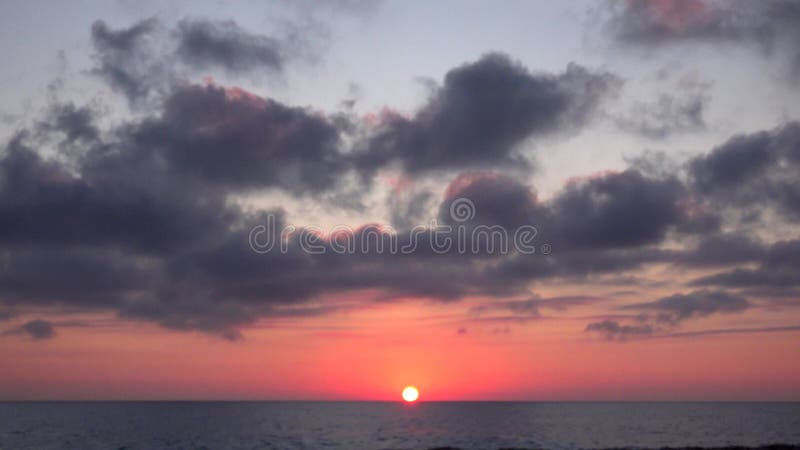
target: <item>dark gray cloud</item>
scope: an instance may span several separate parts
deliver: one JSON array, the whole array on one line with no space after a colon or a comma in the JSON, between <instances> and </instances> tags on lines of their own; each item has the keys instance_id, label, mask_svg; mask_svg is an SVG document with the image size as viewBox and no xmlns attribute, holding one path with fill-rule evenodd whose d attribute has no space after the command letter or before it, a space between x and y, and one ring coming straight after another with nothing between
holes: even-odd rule
<instances>
[{"instance_id":1,"label":"dark gray cloud","mask_svg":"<svg viewBox=\"0 0 800 450\"><path fill-rule=\"evenodd\" d=\"M612 173L573 181L546 202L540 201L530 188L517 179L494 173L472 173L460 176L449 187L439 213L442 223L465 226L469 231L479 226L501 226L512 231L523 225L537 227L536 245L548 244L552 249L552 254L548 256L502 258L488 268L493 280L511 285L532 280L553 278L580 279L591 276L620 273L653 263L674 261L675 252L657 248L670 229L677 229L691 217L683 213L681 206L684 190L678 180L651 178L632 170L620 173ZM460 198L470 199L476 211L472 220L458 223L448 217L453 202Z\"/></svg>"},{"instance_id":2,"label":"dark gray cloud","mask_svg":"<svg viewBox=\"0 0 800 450\"><path fill-rule=\"evenodd\" d=\"M167 36L202 35L200 47L180 50L200 59L188 64L240 71L268 67L279 70L260 49L273 41L249 34L230 23L182 22L172 35L151 19L117 31L98 21L92 30L99 73L128 98L147 100L137 115L104 127L95 109L67 104L54 105L35 126L12 137L0 155L0 307L26 315L35 309L107 312L180 330L195 330L239 340L241 328L269 318L313 316L353 307L328 301L330 294L363 291L378 292L376 302L412 297L452 302L468 296L496 297L497 307L518 318L584 302L589 298L508 300L528 297L531 283L539 280L582 281L608 277L639 283L627 273L657 262L712 267L730 262L760 262L762 269L751 269L751 280L771 270L784 278L747 287L795 286L789 280L796 275L791 244L776 244L765 252L757 241L734 243L715 226L704 226L707 217L718 219L722 208L768 198L788 209L793 172L800 155L796 147L799 125L733 139L681 169L651 173L638 167L572 180L548 199L541 200L525 178L487 172L468 172L457 175L441 198L421 187L390 199L390 215L401 228L408 228L430 208L442 225L500 226L512 231L525 224L537 227L536 245L550 244L552 255L469 251L435 252L429 233L418 237L417 250L409 254L379 252L375 245L390 243L387 235L368 240L381 227L367 224L355 231L353 251L342 255L333 236L308 238L326 251L318 255L301 249L302 239L314 234L301 226L288 242L286 252L255 253L249 244L250 230L275 214L275 231L287 222L278 204L269 210L246 210L233 201L241 194L277 189L304 201L336 198L355 205L368 195L374 170L396 164L413 185L415 175L467 168L486 169L527 161L517 147L527 139L578 130L620 83L616 77L571 65L561 74L537 74L496 52L450 71L420 112L411 118L389 117L372 129L349 114L328 115L253 95L240 89L182 81L163 50L151 52ZM632 306L655 319L628 325L608 321L589 329L614 336L655 333L660 326L741 307L733 293L698 291ZM468 197L476 209L467 222L456 222L450 214L454 200ZM661 247L673 232L698 247L681 251ZM737 160L739 152L768 155L753 159ZM399 248L409 244L409 235L397 235ZM721 280L696 282L725 285Z\"/></svg>"},{"instance_id":3,"label":"dark gray cloud","mask_svg":"<svg viewBox=\"0 0 800 450\"><path fill-rule=\"evenodd\" d=\"M400 163L407 172L416 173L440 169L486 168L496 166L526 165L527 161L518 151L518 146L530 137L578 129L591 119L599 104L621 84L615 75L603 72L594 73L576 64L570 64L565 72L557 75L533 73L503 53L489 53L476 61L451 70L446 74L443 85L436 90L423 108L412 119L390 114L386 116L356 158L357 165L366 171L394 162Z\"/></svg>"},{"instance_id":4,"label":"dark gray cloud","mask_svg":"<svg viewBox=\"0 0 800 450\"><path fill-rule=\"evenodd\" d=\"M669 229L682 223L687 217L680 204L686 193L683 184L674 177L663 179L646 176L634 169L618 173L611 173L572 180L548 202L540 202L532 189L516 179L496 173L470 173L459 176L449 187L439 214L443 222L454 222L449 217L452 202L460 198L468 198L475 205L475 216L472 221L476 224L497 225L512 229L525 225L534 225L554 244L562 249L577 250L636 247L660 242Z\"/></svg>"},{"instance_id":5,"label":"dark gray cloud","mask_svg":"<svg viewBox=\"0 0 800 450\"><path fill-rule=\"evenodd\" d=\"M758 266L754 268L737 268L693 280L692 284L698 286L718 286L738 288L766 287L783 291L787 291L792 295L796 293L793 288L800 286L800 239L780 241L773 244L758 261Z\"/></svg>"},{"instance_id":6,"label":"dark gray cloud","mask_svg":"<svg viewBox=\"0 0 800 450\"><path fill-rule=\"evenodd\" d=\"M138 290L145 288L152 278L145 264L119 252L87 249L79 250L71 250L63 248L54 248L49 250L19 250L7 252L3 255L0 270L0 297L4 304L24 306L35 305L52 305L67 304L79 308L107 309L112 311L127 298L133 298Z\"/></svg>"},{"instance_id":7,"label":"dark gray cloud","mask_svg":"<svg viewBox=\"0 0 800 450\"><path fill-rule=\"evenodd\" d=\"M38 340L51 338L55 336L55 330L53 326L50 322L43 320L33 320L22 325L21 329L31 337Z\"/></svg>"},{"instance_id":8,"label":"dark gray cloud","mask_svg":"<svg viewBox=\"0 0 800 450\"><path fill-rule=\"evenodd\" d=\"M658 258L649 248L636 253L635 246L652 242L638 238L634 242L610 241L607 252L594 253L597 242L571 241L573 234L553 235L565 251L553 259L542 255L513 258L485 252L461 254L453 250L441 255L433 252L429 235L422 236L416 252L407 255L382 253L362 236L376 229L367 225L358 231L353 254L337 254L331 241L319 240L325 254L310 254L299 248L300 232L290 241L287 253L256 254L249 246L248 235L253 225L266 223L265 213L248 214L223 201L231 186L175 166L180 160L151 149L171 149L128 138L147 126L137 122L112 135L125 140L97 144L75 157L80 176L71 172L60 159L46 159L25 144L26 138L20 135L8 145L0 162L0 206L0 228L7 247L0 273L0 294L3 304L21 308L30 305L115 312L123 317L152 321L173 329L207 331L233 340L240 337L239 328L261 319L296 314L321 314L337 306L304 309L307 302L332 293L375 288L385 300L410 296L452 301L470 295L502 297L523 295L528 283L536 277L570 277L598 271L613 272L635 267ZM472 195L477 209L475 223L500 223L510 227L544 220L547 229L559 230L570 217L550 211L562 201L560 195L550 203L540 203L529 188L512 178L491 174L458 177L448 191L441 210L455 197ZM640 202L625 189L601 189L610 206L620 201L635 209ZM648 182L635 175L630 187L649 197ZM601 214L590 220L601 229L606 216ZM528 262L524 271L509 263ZM402 235L399 246L407 246L409 237ZM617 244L627 248L621 253L613 253ZM284 223L279 214L276 230ZM541 300L535 307L549 307Z\"/></svg>"},{"instance_id":9,"label":"dark gray cloud","mask_svg":"<svg viewBox=\"0 0 800 450\"><path fill-rule=\"evenodd\" d=\"M759 210L769 206L792 219L800 219L800 153L800 123L792 121L770 130L735 136L705 155L700 156L690 161L688 168L693 188L700 196L704 196L718 208L729 206L743 210L750 208Z\"/></svg>"},{"instance_id":10,"label":"dark gray cloud","mask_svg":"<svg viewBox=\"0 0 800 450\"><path fill-rule=\"evenodd\" d=\"M470 198L476 213L464 226L498 225L512 229L526 224L541 228L538 242L553 244L553 255L494 254L486 251L436 254L425 234L412 254L383 254L361 237L378 229L370 225L357 230L356 246L350 254L337 253L331 240L317 239L325 254L309 254L300 248L301 231L290 240L287 253L256 254L247 244L252 226L265 223L267 211L246 212L226 201L227 195L253 187L278 187L294 192L329 192L336 184L324 175L349 170L339 165L336 128L323 117L242 92L210 85L177 87L156 116L134 120L89 139L73 139L59 127L39 127L42 136L21 134L8 143L0 159L0 233L6 247L0 269L0 297L4 306L22 310L27 306L114 312L125 318L150 321L178 330L199 330L238 340L241 327L269 318L321 314L339 309L339 304L314 304L332 293L375 289L383 301L411 296L450 301L473 295L502 298L524 296L531 281L554 278L576 280L604 275L617 276L651 263L684 261L705 266L729 258L758 258L757 244L745 244L740 249L701 235L698 247L682 253L658 248L668 234L692 219L682 205L692 190L673 176L643 174L635 169L574 180L545 202L523 180L495 173L468 173L457 176L446 191L438 212L442 224L458 225L449 214L454 199ZM673 323L708 313L715 297L695 292L683 297L635 306L647 313L672 317ZM536 298L526 303L497 301L499 306L513 315L538 316L540 309L562 307L565 303ZM83 149L47 159L32 147L51 138L72 141ZM668 321L653 319L655 323L622 324L614 335L642 334L646 325L652 330ZM317 179L284 179L277 166ZM775 252L770 264L785 265L783 253ZM408 244L408 236L401 234L398 245ZM278 212L276 229L286 222Z\"/></svg>"},{"instance_id":11,"label":"dark gray cloud","mask_svg":"<svg viewBox=\"0 0 800 450\"><path fill-rule=\"evenodd\" d=\"M546 309L559 312L574 307L605 300L601 297L577 295L579 296L563 296L544 298L537 296L523 300L497 301L476 306L470 309L470 313L485 318L484 313L498 310L507 312L514 316L526 318L537 318L541 317L541 310Z\"/></svg>"},{"instance_id":12,"label":"dark gray cloud","mask_svg":"<svg viewBox=\"0 0 800 450\"><path fill-rule=\"evenodd\" d=\"M205 69L212 67L222 68L229 72L238 73L261 69L280 72L284 67L286 56L286 43L270 37L251 33L241 28L234 21L185 20L178 22L176 31L178 42L176 54L181 61L194 68Z\"/></svg>"},{"instance_id":13,"label":"dark gray cloud","mask_svg":"<svg viewBox=\"0 0 800 450\"><path fill-rule=\"evenodd\" d=\"M440 206L438 217L443 223L457 225L461 222L451 216L453 202L463 198L469 200L474 206L474 216L464 225L498 225L512 230L523 225L542 226L548 218L549 212L538 200L536 193L530 187L520 180L499 173L483 172L475 172L458 175L450 184L446 191L444 201Z\"/></svg>"},{"instance_id":14,"label":"dark gray cloud","mask_svg":"<svg viewBox=\"0 0 800 450\"><path fill-rule=\"evenodd\" d=\"M748 181L764 172L778 157L771 145L772 140L769 132L760 132L750 135L742 135L734 137L708 154L697 158L691 164L691 172L699 189L706 192L721 188L729 188Z\"/></svg>"},{"instance_id":15,"label":"dark gray cloud","mask_svg":"<svg viewBox=\"0 0 800 450\"><path fill-rule=\"evenodd\" d=\"M635 171L613 173L571 182L547 202L540 201L532 190L517 179L493 173L472 173L458 177L448 189L439 213L442 222L466 227L468 231L480 226L500 226L513 231L524 225L537 227L536 245L547 244L552 247L552 255L500 259L488 269L493 280L511 285L532 280L556 277L579 278L595 274L609 274L635 269L649 263L672 261L672 252L653 247L661 242L670 228L676 228L684 218L679 206L682 188L676 180L663 180L648 178ZM468 198L474 206L475 214L472 220L460 223L449 218L451 206L458 198ZM486 248L482 246L477 249L480 255Z\"/></svg>"},{"instance_id":16,"label":"dark gray cloud","mask_svg":"<svg viewBox=\"0 0 800 450\"><path fill-rule=\"evenodd\" d=\"M670 332L654 334L654 330L649 325L621 325L618 321L606 320L604 321L590 324L585 331L599 333L607 339L623 341L631 339L644 338L657 338L661 339L678 338L692 338L719 335L765 333L774 333L791 332L800 330L800 326L786 326L743 328L731 328L713 329L683 332Z\"/></svg>"},{"instance_id":17,"label":"dark gray cloud","mask_svg":"<svg viewBox=\"0 0 800 450\"><path fill-rule=\"evenodd\" d=\"M617 320L607 319L587 324L584 332L597 334L608 340L624 341L632 339L680 335L673 330L681 323L693 318L704 317L714 314L725 313L741 313L751 306L750 302L742 296L723 291L698 290L684 294L675 294L649 302L632 304L623 306L623 310L637 311L638 315L631 319L628 324Z\"/></svg>"},{"instance_id":18,"label":"dark gray cloud","mask_svg":"<svg viewBox=\"0 0 800 450\"><path fill-rule=\"evenodd\" d=\"M741 313L752 305L745 297L724 291L697 290L684 294L676 294L648 302L625 305L621 309L635 311L639 314L627 323L622 323L618 320L606 319L588 324L584 331L588 333L596 333L602 335L605 339L622 341L639 338L661 337L681 334L673 331L678 325L687 320L722 313Z\"/></svg>"},{"instance_id":19,"label":"dark gray cloud","mask_svg":"<svg viewBox=\"0 0 800 450\"><path fill-rule=\"evenodd\" d=\"M96 113L91 108L86 106L78 107L71 103L53 104L46 120L41 123L41 127L47 132L58 132L62 133L67 143L73 143L77 141L92 141L98 138L100 133L99 128L94 124Z\"/></svg>"},{"instance_id":20,"label":"dark gray cloud","mask_svg":"<svg viewBox=\"0 0 800 450\"><path fill-rule=\"evenodd\" d=\"M554 216L557 223L555 227L567 243L593 248L638 246L661 241L669 228L684 221L685 215L680 203L685 194L683 185L676 178L656 179L647 177L635 170L628 170L624 172L605 175L571 183L553 203Z\"/></svg>"},{"instance_id":21,"label":"dark gray cloud","mask_svg":"<svg viewBox=\"0 0 800 450\"><path fill-rule=\"evenodd\" d=\"M54 160L45 160L21 143L21 138L12 142L0 163L4 200L0 223L7 246L0 267L0 298L3 304L22 308L30 305L116 312L124 317L154 321L173 329L206 331L232 339L239 338L238 328L265 317L285 316L287 309L327 293L375 288L384 292L385 299L409 295L451 300L475 293L495 294L512 293L522 287L521 283L505 285L490 280L484 267L476 261L455 256L432 259L431 250L415 255L397 256L382 254L374 247L357 247L352 255L338 255L326 241L327 254L314 256L301 250L296 239L287 254L258 255L248 245L248 233L253 225L264 222L263 216L252 217L221 202L222 189L191 190L192 179L185 175L158 172L155 167L120 158L116 153L95 155L83 164L83 177L77 178ZM148 180L130 175L143 168L150 170ZM320 308L302 312L321 314L331 308ZM358 232L367 234L369 226Z\"/></svg>"},{"instance_id":22,"label":"dark gray cloud","mask_svg":"<svg viewBox=\"0 0 800 450\"><path fill-rule=\"evenodd\" d=\"M153 18L149 18L137 22L129 27L116 30L111 29L104 21L100 20L93 22L91 30L92 40L98 48L127 52L136 48L140 41L154 31L159 25L158 19Z\"/></svg>"},{"instance_id":23,"label":"dark gray cloud","mask_svg":"<svg viewBox=\"0 0 800 450\"><path fill-rule=\"evenodd\" d=\"M768 57L779 59L788 63L787 71L796 80L800 74L800 55L796 43L800 37L800 5L794 0L770 0L756 1L742 0L720 1L696 0L678 0L656 1L637 0L624 2L611 2L605 26L615 39L623 43L638 46L656 47L674 44L708 43L715 45L741 45L755 48Z\"/></svg>"},{"instance_id":24,"label":"dark gray cloud","mask_svg":"<svg viewBox=\"0 0 800 450\"><path fill-rule=\"evenodd\" d=\"M99 20L91 28L97 66L94 71L135 105L161 109L163 115L130 128L141 147L166 149L167 156L180 160L176 165L204 175L250 186L279 185L297 191L327 189L348 168L357 171L366 185L376 169L396 163L410 174L446 169L527 166L530 162L518 150L527 138L575 131L590 121L604 99L613 94L621 83L620 78L605 72L594 72L572 63L562 74L536 74L504 54L492 53L448 72L442 86L436 89L421 110L410 120L388 112L376 123L366 124L344 112L327 116L256 97L241 90L187 84L180 65L195 69L218 67L237 74L267 68L272 72L280 72L287 58L300 51L280 39L248 33L234 23L184 19L173 31L153 18L115 31ZM341 147L344 134L354 137L353 152ZM241 160L222 155L220 147L243 153ZM72 125L73 135L91 133L90 129L76 130L77 122Z\"/></svg>"},{"instance_id":25,"label":"dark gray cloud","mask_svg":"<svg viewBox=\"0 0 800 450\"><path fill-rule=\"evenodd\" d=\"M218 69L228 74L281 74L288 60L296 58L304 49L297 37L273 37L250 32L242 28L233 21L214 21L202 19L182 19L173 28L153 17L136 23L127 28L113 29L100 19L92 25L91 36L95 51L94 56L97 66L93 72L109 83L112 88L125 94L132 103L139 104L170 91L172 85L183 82L187 77L184 69L197 72Z\"/></svg>"},{"instance_id":26,"label":"dark gray cloud","mask_svg":"<svg viewBox=\"0 0 800 450\"><path fill-rule=\"evenodd\" d=\"M125 94L132 101L144 98L168 77L167 70L156 49L157 34L163 27L157 19L149 18L138 22L126 28L112 29L102 20L94 22L91 29L91 36L95 51L94 57L97 65L93 72L102 78L114 89Z\"/></svg>"},{"instance_id":27,"label":"dark gray cloud","mask_svg":"<svg viewBox=\"0 0 800 450\"><path fill-rule=\"evenodd\" d=\"M21 133L9 142L0 157L0 235L6 247L0 277L0 293L3 305L63 307L72 310L104 310L182 330L201 330L237 339L239 327L263 318L287 314L287 309L330 292L366 289L380 289L385 299L412 295L451 301L470 294L498 295L523 292L524 279L511 283L492 280L485 262L449 255L437 260L425 238L414 256L394 258L361 248L355 255L339 255L332 252L318 256L301 252L296 241L287 255L258 255L249 248L247 236L251 226L263 222L263 215L251 215L228 203L228 196L243 189L277 187L299 194L307 192L328 193L348 165L340 151L340 128L325 116L257 97L239 89L182 84L166 85L158 109L100 133L92 110L66 106L54 108L33 133ZM115 86L128 95L148 95L111 69L115 64L137 64L114 52L133 52L149 58L144 50L161 25L151 20L117 32L98 22L92 29L102 68ZM51 142L64 153L50 158L37 147ZM311 315L329 309L303 310Z\"/></svg>"},{"instance_id":28,"label":"dark gray cloud","mask_svg":"<svg viewBox=\"0 0 800 450\"><path fill-rule=\"evenodd\" d=\"M104 153L86 161L80 177L62 163L45 159L26 145L24 136L17 136L7 146L0 160L0 240L6 247L91 244L153 252L196 242L202 235L220 232L228 227L233 213L221 193L215 193L155 170L153 166L121 159L117 153L109 154ZM141 170L148 174L144 179Z\"/></svg>"},{"instance_id":29,"label":"dark gray cloud","mask_svg":"<svg viewBox=\"0 0 800 450\"><path fill-rule=\"evenodd\" d=\"M699 290L684 294L676 294L650 302L627 305L623 309L642 311L646 314L652 314L652 319L659 323L663 323L673 325L691 318L702 317L717 313L736 313L744 311L751 306L747 299L741 296L722 291Z\"/></svg>"},{"instance_id":30,"label":"dark gray cloud","mask_svg":"<svg viewBox=\"0 0 800 450\"><path fill-rule=\"evenodd\" d=\"M652 335L654 331L651 325L624 325L614 320L605 320L597 322L591 323L587 325L584 331L590 333L598 333L608 340L616 340L623 341L634 338L648 337Z\"/></svg>"},{"instance_id":31,"label":"dark gray cloud","mask_svg":"<svg viewBox=\"0 0 800 450\"><path fill-rule=\"evenodd\" d=\"M315 120L304 112L240 94L231 98L221 87L183 87L168 101L161 116L125 124L70 157L71 161L44 158L27 144L37 142L20 134L8 144L0 160L0 227L6 247L0 272L0 296L5 307L22 308L29 305L115 312L123 317L154 322L173 329L205 331L231 339L241 338L240 328L265 318L321 314L338 309L339 305L308 303L332 293L370 289L380 291L383 301L411 296L450 301L473 295L503 298L524 295L531 281L539 279L576 279L604 274L617 275L653 262L676 262L676 253L658 248L670 229L676 229L687 219L681 207L687 189L677 179L646 176L634 169L575 180L547 201L540 201L531 188L518 179L494 173L471 173L458 176L446 191L438 212L443 223L456 224L449 215L452 200L465 197L474 202L475 216L464 225L541 226L541 241L553 244L553 255L433 252L427 235L421 238L418 251L408 255L382 253L361 237L377 229L369 225L357 230L356 246L349 255L335 252L332 240L318 239L327 252L312 255L300 249L301 232L293 236L286 253L255 254L247 242L251 227L266 222L266 212L247 213L225 202L226 194L256 181L241 182L202 170L205 150L213 156L214 144L199 145L197 160L181 157L179 143L209 121L214 111L234 117L254 115L262 125L275 119L268 113L260 117L263 108L276 108L279 118L299 116L298 123ZM634 306L657 317L673 317L672 322L726 310L713 294L696 293ZM538 316L540 309L562 307L565 303L536 298L527 303L497 302L514 316ZM656 323L637 323L606 332L613 335L643 334L646 325L653 331L667 320L653 319ZM303 158L281 155L280 146L275 152L281 165L303 164ZM183 124L188 130L154 131L172 122ZM682 256L706 252L715 245L702 243ZM254 166L260 163L248 154L227 153ZM776 265L785 264L786 256L777 250L769 261ZM215 142L216 129L198 137ZM252 142L270 142L268 134L255 137ZM286 222L278 213L276 229ZM401 237L398 245L408 244L408 237Z\"/></svg>"},{"instance_id":32,"label":"dark gray cloud","mask_svg":"<svg viewBox=\"0 0 800 450\"><path fill-rule=\"evenodd\" d=\"M56 335L54 326L51 322L44 320L38 319L27 322L16 328L6 331L2 335L4 336L23 335L35 340L44 340L53 338Z\"/></svg>"},{"instance_id":33,"label":"dark gray cloud","mask_svg":"<svg viewBox=\"0 0 800 450\"><path fill-rule=\"evenodd\" d=\"M197 179L234 188L280 187L298 193L330 189L348 166L340 152L340 133L334 123L324 116L303 108L287 106L276 101L261 98L239 89L227 89L212 85L190 85L179 87L166 98L160 115L127 128L120 137L137 148L137 158L164 158L172 170Z\"/></svg>"},{"instance_id":34,"label":"dark gray cloud","mask_svg":"<svg viewBox=\"0 0 800 450\"><path fill-rule=\"evenodd\" d=\"M745 235L731 234L710 234L702 238L694 248L679 255L676 259L676 263L681 265L703 267L716 266L735 265L759 260L766 252L766 248L762 243L752 240Z\"/></svg>"},{"instance_id":35,"label":"dark gray cloud","mask_svg":"<svg viewBox=\"0 0 800 450\"><path fill-rule=\"evenodd\" d=\"M663 338L689 338L713 335L740 334L765 333L775 333L796 331L800 330L800 326L778 326L774 327L740 328L713 329L687 332L680 332L668 333L657 337Z\"/></svg>"}]
</instances>

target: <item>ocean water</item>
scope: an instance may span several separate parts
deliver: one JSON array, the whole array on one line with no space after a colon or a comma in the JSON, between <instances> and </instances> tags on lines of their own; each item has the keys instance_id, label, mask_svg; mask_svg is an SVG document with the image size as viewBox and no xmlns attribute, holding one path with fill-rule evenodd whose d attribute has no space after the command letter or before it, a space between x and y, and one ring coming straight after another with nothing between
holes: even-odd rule
<instances>
[{"instance_id":1,"label":"ocean water","mask_svg":"<svg viewBox=\"0 0 800 450\"><path fill-rule=\"evenodd\" d=\"M528 402L426 402L410 405L391 402L0 402L0 449L349 449L424 449L446 446L468 449L527 448L576 449L623 447L649 448L676 447L756 446L775 443L800 444L800 403L550 403Z\"/></svg>"}]
</instances>

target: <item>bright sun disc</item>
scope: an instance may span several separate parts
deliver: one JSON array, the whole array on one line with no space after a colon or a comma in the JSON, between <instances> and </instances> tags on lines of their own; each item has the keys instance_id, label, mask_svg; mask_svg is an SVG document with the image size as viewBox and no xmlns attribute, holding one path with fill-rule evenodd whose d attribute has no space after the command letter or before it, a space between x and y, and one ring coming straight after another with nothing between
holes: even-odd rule
<instances>
[{"instance_id":1,"label":"bright sun disc","mask_svg":"<svg viewBox=\"0 0 800 450\"><path fill-rule=\"evenodd\" d=\"M404 401L409 402L413 402L417 400L419 396L419 392L415 387L411 386L406 386L402 392L402 397Z\"/></svg>"}]
</instances>

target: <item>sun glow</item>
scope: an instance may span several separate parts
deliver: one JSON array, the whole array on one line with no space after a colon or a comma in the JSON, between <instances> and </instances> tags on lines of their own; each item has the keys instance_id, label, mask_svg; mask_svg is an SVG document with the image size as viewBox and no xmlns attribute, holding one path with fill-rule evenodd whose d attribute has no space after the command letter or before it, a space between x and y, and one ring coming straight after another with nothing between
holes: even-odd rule
<instances>
[{"instance_id":1,"label":"sun glow","mask_svg":"<svg viewBox=\"0 0 800 450\"><path fill-rule=\"evenodd\" d=\"M402 396L403 400L410 403L418 400L419 394L418 389L413 386L406 386L402 392Z\"/></svg>"}]
</instances>

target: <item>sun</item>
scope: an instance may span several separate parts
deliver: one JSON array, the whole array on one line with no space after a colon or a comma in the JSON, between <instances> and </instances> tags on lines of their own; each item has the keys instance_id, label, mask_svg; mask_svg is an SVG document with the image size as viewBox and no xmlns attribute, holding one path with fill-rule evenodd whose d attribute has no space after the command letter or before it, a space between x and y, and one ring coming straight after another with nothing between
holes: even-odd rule
<instances>
[{"instance_id":1,"label":"sun","mask_svg":"<svg viewBox=\"0 0 800 450\"><path fill-rule=\"evenodd\" d=\"M403 400L409 403L417 401L419 396L419 392L417 388L413 386L406 386L402 392L402 396Z\"/></svg>"}]
</instances>

